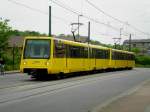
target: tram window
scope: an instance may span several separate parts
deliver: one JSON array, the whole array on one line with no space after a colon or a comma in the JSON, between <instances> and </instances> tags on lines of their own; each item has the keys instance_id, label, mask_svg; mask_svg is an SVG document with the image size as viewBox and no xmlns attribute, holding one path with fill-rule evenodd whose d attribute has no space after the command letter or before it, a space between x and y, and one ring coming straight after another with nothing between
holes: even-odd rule
<instances>
[{"instance_id":1,"label":"tram window","mask_svg":"<svg viewBox=\"0 0 150 112\"><path fill-rule=\"evenodd\" d=\"M119 60L120 56L119 58L119 54L120 53L116 52L116 60Z\"/></svg>"},{"instance_id":2,"label":"tram window","mask_svg":"<svg viewBox=\"0 0 150 112\"><path fill-rule=\"evenodd\" d=\"M129 60L129 53L127 56L127 60Z\"/></svg>"},{"instance_id":3,"label":"tram window","mask_svg":"<svg viewBox=\"0 0 150 112\"><path fill-rule=\"evenodd\" d=\"M44 39L30 39L26 40L26 43L24 51L24 59L35 59L33 58L40 59L48 59L50 56L50 40Z\"/></svg>"},{"instance_id":4,"label":"tram window","mask_svg":"<svg viewBox=\"0 0 150 112\"><path fill-rule=\"evenodd\" d=\"M132 60L132 55L130 53L129 58L129 60Z\"/></svg>"},{"instance_id":5,"label":"tram window","mask_svg":"<svg viewBox=\"0 0 150 112\"><path fill-rule=\"evenodd\" d=\"M123 60L123 53L120 53L120 60Z\"/></svg>"},{"instance_id":6,"label":"tram window","mask_svg":"<svg viewBox=\"0 0 150 112\"><path fill-rule=\"evenodd\" d=\"M116 54L115 52L116 58L114 59L119 60L119 55L117 51Z\"/></svg>"},{"instance_id":7,"label":"tram window","mask_svg":"<svg viewBox=\"0 0 150 112\"><path fill-rule=\"evenodd\" d=\"M86 47L84 47L84 58L88 58L88 48Z\"/></svg>"},{"instance_id":8,"label":"tram window","mask_svg":"<svg viewBox=\"0 0 150 112\"><path fill-rule=\"evenodd\" d=\"M132 55L130 53L130 60L132 60Z\"/></svg>"},{"instance_id":9,"label":"tram window","mask_svg":"<svg viewBox=\"0 0 150 112\"><path fill-rule=\"evenodd\" d=\"M90 48L89 51L89 57L92 58L93 58L93 54L92 56L93 52L92 48Z\"/></svg>"},{"instance_id":10,"label":"tram window","mask_svg":"<svg viewBox=\"0 0 150 112\"><path fill-rule=\"evenodd\" d=\"M122 56L123 56L123 60L125 60L125 53L123 53Z\"/></svg>"},{"instance_id":11,"label":"tram window","mask_svg":"<svg viewBox=\"0 0 150 112\"><path fill-rule=\"evenodd\" d=\"M118 60L119 58L118 52L115 52L115 60Z\"/></svg>"},{"instance_id":12,"label":"tram window","mask_svg":"<svg viewBox=\"0 0 150 112\"><path fill-rule=\"evenodd\" d=\"M125 53L123 53L123 60L125 60Z\"/></svg>"},{"instance_id":13,"label":"tram window","mask_svg":"<svg viewBox=\"0 0 150 112\"><path fill-rule=\"evenodd\" d=\"M128 54L126 54L126 60L128 60Z\"/></svg>"},{"instance_id":14,"label":"tram window","mask_svg":"<svg viewBox=\"0 0 150 112\"><path fill-rule=\"evenodd\" d=\"M98 58L97 53L97 49L94 49L95 54L95 58Z\"/></svg>"},{"instance_id":15,"label":"tram window","mask_svg":"<svg viewBox=\"0 0 150 112\"><path fill-rule=\"evenodd\" d=\"M130 53L130 60L132 60L132 55Z\"/></svg>"},{"instance_id":16,"label":"tram window","mask_svg":"<svg viewBox=\"0 0 150 112\"><path fill-rule=\"evenodd\" d=\"M120 54L121 53L117 52L118 58L119 61L121 58Z\"/></svg>"},{"instance_id":17,"label":"tram window","mask_svg":"<svg viewBox=\"0 0 150 112\"><path fill-rule=\"evenodd\" d=\"M91 52L91 58L96 58L96 49L93 49L92 47Z\"/></svg>"},{"instance_id":18,"label":"tram window","mask_svg":"<svg viewBox=\"0 0 150 112\"><path fill-rule=\"evenodd\" d=\"M117 52L117 60L120 60L120 54L121 53Z\"/></svg>"},{"instance_id":19,"label":"tram window","mask_svg":"<svg viewBox=\"0 0 150 112\"><path fill-rule=\"evenodd\" d=\"M106 51L105 50L101 50L101 58L104 59L105 59L106 55Z\"/></svg>"},{"instance_id":20,"label":"tram window","mask_svg":"<svg viewBox=\"0 0 150 112\"><path fill-rule=\"evenodd\" d=\"M67 58L71 58L71 46L67 44L66 45L66 56Z\"/></svg>"},{"instance_id":21,"label":"tram window","mask_svg":"<svg viewBox=\"0 0 150 112\"><path fill-rule=\"evenodd\" d=\"M133 54L129 54L131 55L131 59L129 60L135 60L135 56Z\"/></svg>"},{"instance_id":22,"label":"tram window","mask_svg":"<svg viewBox=\"0 0 150 112\"><path fill-rule=\"evenodd\" d=\"M112 50L112 60L116 59L115 58L115 54Z\"/></svg>"},{"instance_id":23,"label":"tram window","mask_svg":"<svg viewBox=\"0 0 150 112\"><path fill-rule=\"evenodd\" d=\"M100 50L100 54L99 54L101 59L105 59L106 55L106 51L104 50Z\"/></svg>"},{"instance_id":24,"label":"tram window","mask_svg":"<svg viewBox=\"0 0 150 112\"><path fill-rule=\"evenodd\" d=\"M110 53L107 49L106 54L106 59L110 59L109 58Z\"/></svg>"},{"instance_id":25,"label":"tram window","mask_svg":"<svg viewBox=\"0 0 150 112\"><path fill-rule=\"evenodd\" d=\"M119 60L122 60L122 53L119 52Z\"/></svg>"},{"instance_id":26,"label":"tram window","mask_svg":"<svg viewBox=\"0 0 150 112\"><path fill-rule=\"evenodd\" d=\"M131 60L133 60L133 55L131 53Z\"/></svg>"},{"instance_id":27,"label":"tram window","mask_svg":"<svg viewBox=\"0 0 150 112\"><path fill-rule=\"evenodd\" d=\"M117 52L114 52L114 59L115 61L118 57Z\"/></svg>"},{"instance_id":28,"label":"tram window","mask_svg":"<svg viewBox=\"0 0 150 112\"><path fill-rule=\"evenodd\" d=\"M123 53L120 53L120 60L123 60Z\"/></svg>"},{"instance_id":29,"label":"tram window","mask_svg":"<svg viewBox=\"0 0 150 112\"><path fill-rule=\"evenodd\" d=\"M84 47L79 47L79 51L81 59L82 58L84 58Z\"/></svg>"},{"instance_id":30,"label":"tram window","mask_svg":"<svg viewBox=\"0 0 150 112\"><path fill-rule=\"evenodd\" d=\"M126 60L126 53L124 53L123 58L124 56L124 60Z\"/></svg>"},{"instance_id":31,"label":"tram window","mask_svg":"<svg viewBox=\"0 0 150 112\"><path fill-rule=\"evenodd\" d=\"M133 55L133 60L135 60L135 55Z\"/></svg>"},{"instance_id":32,"label":"tram window","mask_svg":"<svg viewBox=\"0 0 150 112\"><path fill-rule=\"evenodd\" d=\"M115 56L114 59L117 60L118 58L118 54L119 53L115 52Z\"/></svg>"},{"instance_id":33,"label":"tram window","mask_svg":"<svg viewBox=\"0 0 150 112\"><path fill-rule=\"evenodd\" d=\"M106 57L104 58L108 59L108 51L106 51Z\"/></svg>"},{"instance_id":34,"label":"tram window","mask_svg":"<svg viewBox=\"0 0 150 112\"><path fill-rule=\"evenodd\" d=\"M127 54L127 60L129 60L129 54Z\"/></svg>"},{"instance_id":35,"label":"tram window","mask_svg":"<svg viewBox=\"0 0 150 112\"><path fill-rule=\"evenodd\" d=\"M80 48L76 46L69 46L70 56L72 58L80 58Z\"/></svg>"},{"instance_id":36,"label":"tram window","mask_svg":"<svg viewBox=\"0 0 150 112\"><path fill-rule=\"evenodd\" d=\"M95 53L96 58L99 58L99 55L97 54L99 54L97 49L94 51L96 51L96 55Z\"/></svg>"},{"instance_id":37,"label":"tram window","mask_svg":"<svg viewBox=\"0 0 150 112\"><path fill-rule=\"evenodd\" d=\"M127 54L127 60L129 60L129 54Z\"/></svg>"},{"instance_id":38,"label":"tram window","mask_svg":"<svg viewBox=\"0 0 150 112\"><path fill-rule=\"evenodd\" d=\"M67 57L74 58L88 58L88 48L80 46L77 46L67 45Z\"/></svg>"},{"instance_id":39,"label":"tram window","mask_svg":"<svg viewBox=\"0 0 150 112\"><path fill-rule=\"evenodd\" d=\"M119 53L119 60L122 60L122 55L123 54Z\"/></svg>"},{"instance_id":40,"label":"tram window","mask_svg":"<svg viewBox=\"0 0 150 112\"><path fill-rule=\"evenodd\" d=\"M98 59L106 59L107 58L107 54L106 50L95 49L95 57Z\"/></svg>"},{"instance_id":41,"label":"tram window","mask_svg":"<svg viewBox=\"0 0 150 112\"><path fill-rule=\"evenodd\" d=\"M55 40L54 43L54 57L59 58L64 58L66 55L66 45L60 41Z\"/></svg>"},{"instance_id":42,"label":"tram window","mask_svg":"<svg viewBox=\"0 0 150 112\"><path fill-rule=\"evenodd\" d=\"M96 58L98 59L102 58L101 57L102 52L98 49L96 49Z\"/></svg>"},{"instance_id":43,"label":"tram window","mask_svg":"<svg viewBox=\"0 0 150 112\"><path fill-rule=\"evenodd\" d=\"M102 57L100 58L105 59L106 59L107 55L107 51L106 50L102 50Z\"/></svg>"},{"instance_id":44,"label":"tram window","mask_svg":"<svg viewBox=\"0 0 150 112\"><path fill-rule=\"evenodd\" d=\"M90 58L104 59L109 59L110 53L108 50L94 49L92 49L92 52L90 49ZM112 58L113 60L113 56L112 54Z\"/></svg>"},{"instance_id":45,"label":"tram window","mask_svg":"<svg viewBox=\"0 0 150 112\"><path fill-rule=\"evenodd\" d=\"M120 53L120 60L122 60L122 53Z\"/></svg>"},{"instance_id":46,"label":"tram window","mask_svg":"<svg viewBox=\"0 0 150 112\"><path fill-rule=\"evenodd\" d=\"M108 52L108 59L110 59L110 49Z\"/></svg>"},{"instance_id":47,"label":"tram window","mask_svg":"<svg viewBox=\"0 0 150 112\"><path fill-rule=\"evenodd\" d=\"M128 60L131 60L131 57L129 53L128 58Z\"/></svg>"},{"instance_id":48,"label":"tram window","mask_svg":"<svg viewBox=\"0 0 150 112\"><path fill-rule=\"evenodd\" d=\"M128 55L126 53L125 56L125 60L127 60Z\"/></svg>"}]
</instances>

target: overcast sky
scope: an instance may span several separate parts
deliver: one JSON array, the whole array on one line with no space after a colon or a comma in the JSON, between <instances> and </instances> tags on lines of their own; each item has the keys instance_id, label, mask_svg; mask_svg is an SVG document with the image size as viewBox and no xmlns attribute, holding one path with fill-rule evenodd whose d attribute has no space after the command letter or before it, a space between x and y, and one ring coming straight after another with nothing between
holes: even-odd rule
<instances>
[{"instance_id":1,"label":"overcast sky","mask_svg":"<svg viewBox=\"0 0 150 112\"><path fill-rule=\"evenodd\" d=\"M42 13L38 12L32 10L28 8L13 3L8 0L0 0L0 17L11 20L10 21L10 25L15 29L22 30L31 30L38 31L42 33L48 33L48 15L43 13L47 13L48 13L48 6L52 4L52 33L55 34L71 34L71 28L70 23L73 22L77 22L77 20L78 16L74 14L69 12L53 3L50 2L50 0L12 0L36 9L38 9L44 12ZM150 25L150 0L88 0L110 15L130 24L145 32L149 33ZM61 1L61 3L63 3L77 11L94 19L96 19L100 21L101 22L109 24L119 29L119 28L123 28L123 33L128 32L134 34L133 38L150 38L150 37L144 35L134 30L133 30L125 25L119 23L101 13L87 3L86 0L58 0L56 1ZM98 24L91 21L91 38L94 40L98 40L104 43L112 43L114 42L112 38L117 37L119 37L119 31L116 31L110 28L103 25ZM80 23L81 21L84 25L80 27L80 34L83 35L87 35L87 24L89 20L86 19L82 17L80 17ZM123 36L122 34L122 41L128 38L128 36ZM58 18L58 17L62 19L58 19Z\"/></svg>"}]
</instances>

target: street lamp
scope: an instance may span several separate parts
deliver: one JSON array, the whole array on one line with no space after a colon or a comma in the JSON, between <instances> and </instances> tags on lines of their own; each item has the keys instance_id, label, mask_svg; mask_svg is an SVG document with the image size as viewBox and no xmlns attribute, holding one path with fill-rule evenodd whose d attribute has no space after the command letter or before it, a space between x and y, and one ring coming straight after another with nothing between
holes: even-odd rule
<instances>
[{"instance_id":1,"label":"street lamp","mask_svg":"<svg viewBox=\"0 0 150 112\"><path fill-rule=\"evenodd\" d=\"M82 24L83 26L83 23L80 23L80 17L84 15L79 14L81 15L78 15L78 22L76 23L71 23L72 28L71 31L73 34L74 40L76 41L74 32L75 33L78 29L78 38L80 42L80 36L79 38L80 33L79 35L80 31L79 30L81 29L79 29ZM74 27L76 24L77 28L74 28Z\"/></svg>"},{"instance_id":2,"label":"street lamp","mask_svg":"<svg viewBox=\"0 0 150 112\"><path fill-rule=\"evenodd\" d=\"M78 14L78 38L81 38L79 36L80 30L79 32L80 22L80 17L84 16L80 14L79 16ZM81 39L79 39L79 40L80 40Z\"/></svg>"},{"instance_id":3,"label":"street lamp","mask_svg":"<svg viewBox=\"0 0 150 112\"><path fill-rule=\"evenodd\" d=\"M78 25L79 26L83 25L83 23L71 23L72 28L71 29L72 35L73 33L74 41L76 41L75 33L78 29ZM75 29L74 26L77 26ZM78 37L78 39L79 39L79 38Z\"/></svg>"},{"instance_id":4,"label":"street lamp","mask_svg":"<svg viewBox=\"0 0 150 112\"><path fill-rule=\"evenodd\" d=\"M123 28L120 28L120 39L122 35L122 32Z\"/></svg>"},{"instance_id":5,"label":"street lamp","mask_svg":"<svg viewBox=\"0 0 150 112\"><path fill-rule=\"evenodd\" d=\"M123 28L120 28L120 42L122 38L122 32ZM123 44L122 47L120 46L122 50L123 48ZM120 44L120 43L119 42L119 44Z\"/></svg>"}]
</instances>

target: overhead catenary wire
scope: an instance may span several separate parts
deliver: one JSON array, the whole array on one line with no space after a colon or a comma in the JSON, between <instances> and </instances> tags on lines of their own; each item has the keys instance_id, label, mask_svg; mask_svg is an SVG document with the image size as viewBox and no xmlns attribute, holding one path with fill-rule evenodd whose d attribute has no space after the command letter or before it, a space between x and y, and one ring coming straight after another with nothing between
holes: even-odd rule
<instances>
[{"instance_id":1,"label":"overhead catenary wire","mask_svg":"<svg viewBox=\"0 0 150 112\"><path fill-rule=\"evenodd\" d=\"M100 21L90 17L82 13L82 14L78 11L76 11L67 5L57 0L54 0L56 1L51 0L51 2L66 10L76 15L82 15L82 17L83 17L94 22L94 23L103 25L112 29L116 31L120 31L120 28L117 28L109 24L108 24L101 22ZM123 34L121 35L127 36L127 34ZM129 33L128 34L129 36Z\"/></svg>"},{"instance_id":2,"label":"overhead catenary wire","mask_svg":"<svg viewBox=\"0 0 150 112\"><path fill-rule=\"evenodd\" d=\"M57 0L53 1L55 0L50 0L51 2L66 10L76 15L82 15L82 17L83 17L96 23L109 27L114 30L119 31L119 28L117 28L113 26L106 23L101 22L98 20L90 17L82 13L82 14L80 12L76 11L63 3L63 4L59 1Z\"/></svg>"},{"instance_id":3,"label":"overhead catenary wire","mask_svg":"<svg viewBox=\"0 0 150 112\"><path fill-rule=\"evenodd\" d=\"M76 11L76 10L61 2L57 0L53 1L55 0L50 0L51 2L66 10L76 15L82 15L82 17L87 19L97 24L100 24L112 29L118 32L119 31L120 33L120 28L115 27L107 23L100 22L100 21L91 17L86 15L82 12L82 14L78 11ZM122 31L122 35L126 36L130 34L129 32L125 32L124 30L124 34Z\"/></svg>"},{"instance_id":4,"label":"overhead catenary wire","mask_svg":"<svg viewBox=\"0 0 150 112\"><path fill-rule=\"evenodd\" d=\"M26 8L35 12L37 12L45 15L49 15L49 13L36 8L31 7L25 4L18 2L14 0L7 0L10 2L15 4ZM57 0L54 1L52 0L51 1L60 7L61 7L75 14L76 15L81 15L80 12L76 11L70 7L62 3L61 4L56 2L61 2ZM119 29L115 27L113 27L113 26L99 21L86 15L84 15L82 14L83 17L96 23L99 24L109 27L117 31L119 31ZM54 16L53 14L53 17L62 21L65 23L72 23L70 22L69 22L66 20L60 17Z\"/></svg>"},{"instance_id":5,"label":"overhead catenary wire","mask_svg":"<svg viewBox=\"0 0 150 112\"><path fill-rule=\"evenodd\" d=\"M94 5L96 9L100 11L104 14L113 19L121 23L125 24L133 29L134 29L139 32L145 35L150 35L149 33L144 32L140 30L134 26L125 22L122 21L108 14L107 13L96 6L88 0L85 0L88 2L92 4L94 8ZM20 6L24 7L36 12L46 15L50 14L49 13L45 11L39 10L41 9L34 8L20 2L18 2L14 0L8 0L8 1ZM94 22L95 23L103 25L117 31L119 31L119 28L117 28L109 24L101 22L98 20L84 14L82 14L82 17L83 17ZM54 1L52 0L50 1L52 2L60 7L61 7L75 14L76 15L81 15L81 13L78 11L76 11L70 7L57 0ZM51 16L65 23L72 23L70 22L69 21L64 19L60 17L54 16L55 15Z\"/></svg>"},{"instance_id":6,"label":"overhead catenary wire","mask_svg":"<svg viewBox=\"0 0 150 112\"><path fill-rule=\"evenodd\" d=\"M124 24L139 32L146 35L150 35L149 33L141 31L141 30L130 24L128 24L125 22L116 18L117 17L114 17L107 13L103 10L101 9L93 3L88 0L86 0L87 3L96 9L100 12L107 16L108 17L109 17L118 22L122 24Z\"/></svg>"},{"instance_id":7,"label":"overhead catenary wire","mask_svg":"<svg viewBox=\"0 0 150 112\"><path fill-rule=\"evenodd\" d=\"M37 12L45 15L49 15L49 13L45 11L35 8L29 6L20 2L14 1L16 0L8 0L8 1L17 5L20 6L24 7L35 12ZM58 17L54 15L51 16L65 23L70 23L70 22L60 17Z\"/></svg>"},{"instance_id":8,"label":"overhead catenary wire","mask_svg":"<svg viewBox=\"0 0 150 112\"><path fill-rule=\"evenodd\" d=\"M112 16L105 12L101 9L88 0L86 0L86 2L99 11L105 15L111 18L112 18L112 19L124 24L125 22L122 21Z\"/></svg>"}]
</instances>

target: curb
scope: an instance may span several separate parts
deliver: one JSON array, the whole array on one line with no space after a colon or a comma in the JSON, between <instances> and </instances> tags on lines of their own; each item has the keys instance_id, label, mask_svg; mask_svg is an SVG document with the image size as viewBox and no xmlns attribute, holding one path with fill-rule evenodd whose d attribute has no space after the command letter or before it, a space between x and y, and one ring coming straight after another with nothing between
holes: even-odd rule
<instances>
[{"instance_id":1,"label":"curb","mask_svg":"<svg viewBox=\"0 0 150 112\"><path fill-rule=\"evenodd\" d=\"M113 102L118 100L119 99L131 94L135 92L139 89L145 84L150 81L150 79L147 80L141 83L135 87L134 87L119 95L117 95L111 99L106 101L103 103L97 106L88 112L99 112L100 110L108 105Z\"/></svg>"},{"instance_id":2,"label":"curb","mask_svg":"<svg viewBox=\"0 0 150 112\"><path fill-rule=\"evenodd\" d=\"M20 71L18 70L14 70L16 71L6 71L5 74L11 74L20 73Z\"/></svg>"}]
</instances>

